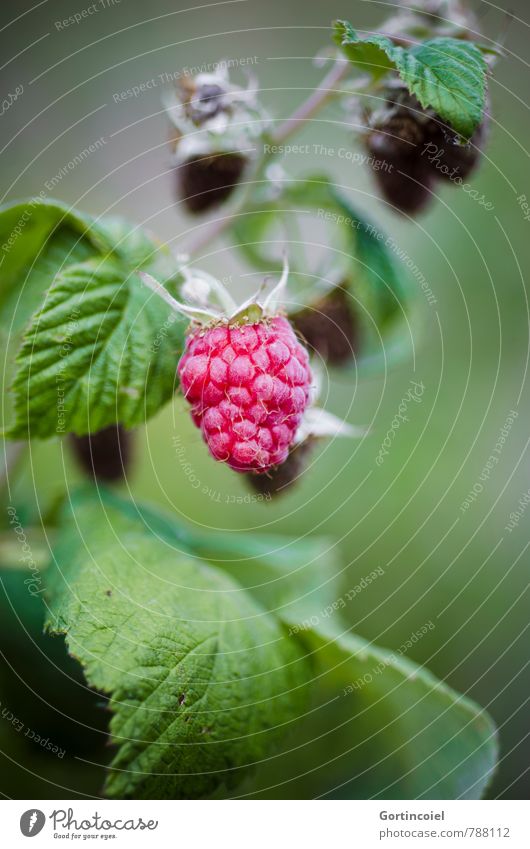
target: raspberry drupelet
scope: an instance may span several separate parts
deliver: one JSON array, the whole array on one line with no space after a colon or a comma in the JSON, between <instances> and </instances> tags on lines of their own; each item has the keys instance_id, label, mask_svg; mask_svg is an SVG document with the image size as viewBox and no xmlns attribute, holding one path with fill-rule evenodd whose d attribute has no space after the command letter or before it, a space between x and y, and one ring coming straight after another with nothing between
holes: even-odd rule
<instances>
[{"instance_id":1,"label":"raspberry drupelet","mask_svg":"<svg viewBox=\"0 0 530 849\"><path fill-rule=\"evenodd\" d=\"M287 318L277 315L254 323L228 324L192 330L187 339L186 348L178 367L182 390L191 407L192 419L200 429L213 457L239 472L265 473L286 460L309 402L312 377L307 352L297 339Z\"/></svg>"}]
</instances>

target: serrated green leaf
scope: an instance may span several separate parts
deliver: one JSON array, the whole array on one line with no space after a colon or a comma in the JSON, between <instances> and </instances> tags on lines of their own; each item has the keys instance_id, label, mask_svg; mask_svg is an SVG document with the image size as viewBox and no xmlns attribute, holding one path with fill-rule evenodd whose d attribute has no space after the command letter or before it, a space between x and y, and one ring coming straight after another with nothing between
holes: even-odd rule
<instances>
[{"instance_id":1,"label":"serrated green leaf","mask_svg":"<svg viewBox=\"0 0 530 849\"><path fill-rule=\"evenodd\" d=\"M291 740L292 749L288 750L272 771L265 769L256 787L272 785L280 774L285 782L292 772L296 788L299 796L306 799L323 792L333 798L481 799L493 775L498 757L498 742L495 726L487 712L409 659L408 652L414 654L415 644L436 627L432 622L420 624L415 634L394 651L372 644L342 626L340 612L349 593L339 589L337 579L340 571L332 553L320 581L306 572L303 565L314 562L315 553L293 545L291 561L298 567L290 570L290 585L279 583L286 595L273 597L275 614L289 626L289 633L304 644L310 656L321 704L326 706L308 716L299 737ZM221 547L216 563L245 571L245 546L237 553L238 540L228 540L230 554ZM254 572L247 585L252 592L263 592ZM202 543L205 552L219 544L204 535ZM278 544L272 537L270 561L274 562ZM263 580L271 580L270 563ZM265 549L260 554L265 565L268 559ZM316 740L311 752L308 740ZM256 553L249 541L248 552Z\"/></svg>"},{"instance_id":2,"label":"serrated green leaf","mask_svg":"<svg viewBox=\"0 0 530 849\"><path fill-rule=\"evenodd\" d=\"M338 702L327 730L326 763L331 767L330 788L332 796L342 798L462 799L481 797L491 779L498 758L498 746L495 726L486 712L473 702L453 690L407 657L407 651L414 652L414 646L405 644L395 651L382 649L352 633L344 631L336 620L322 618L320 622L300 632L315 664L322 674L321 685L328 698ZM414 642L422 638L422 632L434 627L433 623L423 623L417 630Z\"/></svg>"},{"instance_id":3,"label":"serrated green leaf","mask_svg":"<svg viewBox=\"0 0 530 849\"><path fill-rule=\"evenodd\" d=\"M344 53L354 65L368 71L376 79L393 70L397 72L408 88L417 98L424 109L431 108L459 134L463 141L468 141L482 120L485 105L487 65L480 47L470 42L448 37L435 38L408 48L394 45L390 39L381 35L362 36L346 21L337 21L334 28L334 38Z\"/></svg>"},{"instance_id":4,"label":"serrated green leaf","mask_svg":"<svg viewBox=\"0 0 530 849\"><path fill-rule=\"evenodd\" d=\"M334 22L334 40L341 48L344 53L353 65L370 74L376 79L385 74L390 70L394 69L397 57L403 48L394 45L388 37L381 35L360 36L354 29L349 22L342 20Z\"/></svg>"},{"instance_id":5,"label":"serrated green leaf","mask_svg":"<svg viewBox=\"0 0 530 849\"><path fill-rule=\"evenodd\" d=\"M432 107L439 116L450 124L463 140L467 141L481 122L485 105L487 64L480 49L474 44L450 38L436 38L401 52L397 57L396 66L399 74L411 92L417 97L423 108Z\"/></svg>"},{"instance_id":6,"label":"serrated green leaf","mask_svg":"<svg viewBox=\"0 0 530 849\"><path fill-rule=\"evenodd\" d=\"M112 258L123 268L131 270L145 270L169 287L180 279L180 266L167 245L161 242L152 234L138 225L134 226L128 221L120 217L111 216L94 220L91 229L91 237L98 245L105 258Z\"/></svg>"},{"instance_id":7,"label":"serrated green leaf","mask_svg":"<svg viewBox=\"0 0 530 849\"><path fill-rule=\"evenodd\" d=\"M230 787L240 780L242 770L271 755L276 738L292 729L305 702L308 667L302 649L286 636L285 629L230 578L153 535L140 519L133 522L107 504L103 511L97 497L77 500L56 549L48 587L50 615L47 626L55 633L65 633L69 650L82 663L89 685L110 695L112 741L118 746L107 783L107 794L114 797L195 798L218 792L221 786Z\"/></svg>"},{"instance_id":8,"label":"serrated green leaf","mask_svg":"<svg viewBox=\"0 0 530 849\"><path fill-rule=\"evenodd\" d=\"M277 786L276 797L296 788L297 797L310 798L327 790L330 796L344 798L479 798L486 788L497 759L496 731L487 713L407 658L415 651L413 643L392 651L377 647L342 627L340 619L341 600L347 595L337 587L338 564L333 553L329 562L321 559L321 581L311 566L320 547L326 552L324 541L316 540L314 549L272 536L267 550L267 536L254 544L248 535L228 536L201 534L185 529L154 508L129 503L115 494L99 491L97 498L102 500L87 522L105 547L110 539L126 541L141 528L142 533L198 557L213 558L220 568L242 577L248 592L273 608L275 617L283 620L295 644L304 646L311 662L314 694L321 706L293 725L282 751L260 768L244 792L261 794L261 788ZM94 491L87 489L73 498L74 512L96 501ZM432 623L417 629L430 634ZM282 551L289 554L282 563Z\"/></svg>"},{"instance_id":9,"label":"serrated green leaf","mask_svg":"<svg viewBox=\"0 0 530 849\"><path fill-rule=\"evenodd\" d=\"M69 264L85 260L97 252L90 230L91 219L70 209L67 205L54 201L36 198L10 204L0 207L0 322L7 332L16 334L26 325L32 315L38 308L56 273Z\"/></svg>"},{"instance_id":10,"label":"serrated green leaf","mask_svg":"<svg viewBox=\"0 0 530 849\"><path fill-rule=\"evenodd\" d=\"M481 798L491 779L499 755L496 729L488 714L471 700L459 694L407 657L424 634L435 628L434 623L421 623L416 636L394 651L379 647L342 628L339 612L348 596L337 580L341 573L334 550L322 540L315 539L313 551L293 541L291 550L286 540L282 547L274 537L270 538L268 557L265 538L259 546L229 538L223 541L203 535L200 543L205 557L217 550L216 564L243 574L257 556L265 568L261 583L255 570L243 580L251 592L263 594L263 584L278 577L277 550L291 551L291 570L278 570L289 582L276 581L278 594L269 597L276 615L285 622L294 638L300 640L309 651L322 704L327 706L309 719L299 739L290 741L297 751L296 759L288 750L275 768L274 776L268 772L262 784L266 786L280 773L286 780L292 761L296 763L295 775L309 771L302 783L296 778L298 793L307 799L327 786L333 798ZM312 573L319 546L325 550L320 577ZM307 740L321 740L307 756Z\"/></svg>"},{"instance_id":11,"label":"serrated green leaf","mask_svg":"<svg viewBox=\"0 0 530 849\"><path fill-rule=\"evenodd\" d=\"M13 438L48 437L73 431L80 435L98 430L118 420L128 428L142 423L160 408L174 393L176 367L183 343L184 321L144 287L136 274L128 274L114 261L91 260L69 267L55 278L42 309L34 316L17 358L18 369L14 382L16 420L8 435Z\"/></svg>"},{"instance_id":12,"label":"serrated green leaf","mask_svg":"<svg viewBox=\"0 0 530 849\"><path fill-rule=\"evenodd\" d=\"M0 207L0 322L14 340L34 316L19 357L15 380L17 421L7 436L47 436L69 432L83 433L116 422L116 416L123 415L126 427L146 419L172 396L176 363L182 343L183 321L169 316L168 309L141 295L142 284L132 274L138 269L149 271L171 289L180 278L180 265L168 248L145 231L118 217L96 219L72 209L58 201L35 199ZM59 383L76 407L57 417ZM70 330L77 330L76 318L82 318L80 332L68 332L68 353L62 350L66 312ZM90 314L90 306L101 311L101 328ZM93 272L107 276L106 285L97 286ZM104 368L110 369L110 382L103 387ZM96 404L95 392L101 392L101 404ZM59 380L52 393L51 379ZM92 394L88 385L88 374L92 382ZM127 326L136 333L126 334ZM80 343L84 350L75 352ZM58 324L50 330L49 322Z\"/></svg>"},{"instance_id":13,"label":"serrated green leaf","mask_svg":"<svg viewBox=\"0 0 530 849\"><path fill-rule=\"evenodd\" d=\"M115 532L117 536L137 526L140 521L147 532L187 551L189 555L208 561L228 574L249 591L258 601L269 609L289 611L299 610L302 604L305 616L318 613L340 596L343 567L336 544L329 537L309 536L303 538L251 533L210 532L206 534L175 523L174 518L149 505L129 502L115 493L100 488L99 495L102 505L112 512ZM93 498L93 488L77 492L76 503Z\"/></svg>"}]
</instances>

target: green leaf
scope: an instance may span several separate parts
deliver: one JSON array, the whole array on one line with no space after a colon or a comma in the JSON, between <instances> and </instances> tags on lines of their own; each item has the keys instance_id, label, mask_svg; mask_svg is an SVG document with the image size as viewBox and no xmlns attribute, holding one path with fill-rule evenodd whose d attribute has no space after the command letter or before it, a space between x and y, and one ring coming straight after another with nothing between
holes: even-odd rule
<instances>
[{"instance_id":1,"label":"green leaf","mask_svg":"<svg viewBox=\"0 0 530 849\"><path fill-rule=\"evenodd\" d=\"M301 746L294 759L291 747L261 782L265 786L289 775L290 764L294 763L293 775L299 775L316 763L314 783L297 781L298 793L307 798L321 793L324 785L335 798L481 798L489 782L497 761L498 749L495 727L486 712L407 658L405 653L414 651L414 644L433 629L433 623L421 624L412 642L393 651L380 648L341 627L340 614L348 594L340 586L341 571L336 550L327 539L309 538L305 541L243 535L178 533L187 546L237 577L261 602L273 608L276 615L286 623L293 638L302 641L310 655L322 706L315 723L308 717L299 739L290 740L292 747ZM313 745L313 755L307 755L308 741L322 737L321 746ZM146 523L160 531L152 511Z\"/></svg>"},{"instance_id":2,"label":"green leaf","mask_svg":"<svg viewBox=\"0 0 530 849\"><path fill-rule=\"evenodd\" d=\"M423 108L432 107L440 117L449 123L467 142L481 122L485 106L487 65L480 49L474 44L450 38L436 38L401 52L398 57L396 66L399 74L411 92L417 97Z\"/></svg>"},{"instance_id":3,"label":"green leaf","mask_svg":"<svg viewBox=\"0 0 530 849\"><path fill-rule=\"evenodd\" d=\"M21 544L10 563L5 561L0 564L0 701L4 717L7 710L16 717L14 723L2 721L3 730L22 743L10 763L2 738L0 764L3 776L9 774L11 792L23 796L35 783L41 798L60 788L68 790L69 798L100 794L105 775L104 766L108 760L105 712L97 709L101 704L101 696L87 689L79 664L68 655L63 639L44 633L45 608L41 594L46 579L35 545L35 536L24 526L31 549L31 567L20 568ZM39 740L44 741L44 748L37 744Z\"/></svg>"},{"instance_id":4,"label":"green leaf","mask_svg":"<svg viewBox=\"0 0 530 849\"><path fill-rule=\"evenodd\" d=\"M144 421L173 395L176 366L183 341L184 323L148 293L134 274L139 268L154 275L171 289L181 280L180 266L170 250L147 232L118 217L97 219L70 209L60 202L38 198L0 207L0 321L11 340L31 321L16 362L18 367L13 383L16 422L6 435L13 438L35 436L43 438L72 431L81 435L119 421L129 427Z\"/></svg>"},{"instance_id":5,"label":"green leaf","mask_svg":"<svg viewBox=\"0 0 530 849\"><path fill-rule=\"evenodd\" d=\"M134 521L107 503L103 510L95 493L77 498L54 552L54 566L50 569L48 590L50 614L47 627L54 633L65 633L70 652L82 663L89 685L110 695L112 741L118 746L107 783L107 794L113 797L194 798L212 794L241 780L242 770L271 755L277 737L290 732L305 704L308 664L299 645L287 637L284 628L231 579L154 535L139 518Z\"/></svg>"},{"instance_id":6,"label":"green leaf","mask_svg":"<svg viewBox=\"0 0 530 849\"><path fill-rule=\"evenodd\" d=\"M140 424L155 413L174 393L176 367L183 340L184 321L173 314L163 302L144 287L136 273L128 274L113 260L90 260L70 267L55 278L42 308L33 318L17 358L18 369L14 382L16 420L8 435L13 438L46 437L69 432L80 434L95 432L118 420L127 427Z\"/></svg>"},{"instance_id":7,"label":"green leaf","mask_svg":"<svg viewBox=\"0 0 530 849\"><path fill-rule=\"evenodd\" d=\"M367 798L438 799L481 798L492 776L499 755L495 726L486 712L473 702L459 694L405 656L415 646L406 643L394 652L380 648L350 632L343 631L335 620L322 618L318 624L300 632L315 665L321 674L320 685L324 694L335 702L335 710L330 716L331 724L320 732L326 734L326 761L334 771L328 782L333 796L344 798ZM423 623L417 630L414 642L433 627L433 623Z\"/></svg>"},{"instance_id":8,"label":"green leaf","mask_svg":"<svg viewBox=\"0 0 530 849\"><path fill-rule=\"evenodd\" d=\"M36 198L0 208L0 321L7 335L15 338L33 317L17 359L18 370L14 379L16 423L6 435L46 437L67 432L86 433L120 420L127 426L144 421L172 396L176 364L183 341L184 321L168 314L169 310L145 292L134 272L140 269L149 271L171 289L180 279L180 266L167 247L141 228L117 217L97 219L68 208L60 202ZM58 386L66 392L74 408L63 411L62 394L58 397Z\"/></svg>"},{"instance_id":9,"label":"green leaf","mask_svg":"<svg viewBox=\"0 0 530 849\"><path fill-rule=\"evenodd\" d=\"M115 517L121 516L120 528L124 530L141 520L145 528L150 530L152 534L184 549L192 556L208 561L228 574L253 595L259 603L277 612L282 610L287 617L288 611L302 610L305 616L319 613L340 596L343 567L335 541L327 537L308 536L304 538L240 532L198 532L191 528L176 525L173 517L147 505L129 502L115 493L100 489L100 498L105 507L111 509ZM86 497L92 497L90 488Z\"/></svg>"},{"instance_id":10,"label":"green leaf","mask_svg":"<svg viewBox=\"0 0 530 849\"><path fill-rule=\"evenodd\" d=\"M90 227L91 219L71 210L65 204L36 198L1 206L0 213L0 321L8 333L18 333L27 323L39 306L56 273L70 263L82 261L94 255L97 249L91 237Z\"/></svg>"},{"instance_id":11,"label":"green leaf","mask_svg":"<svg viewBox=\"0 0 530 849\"><path fill-rule=\"evenodd\" d=\"M125 269L132 270L145 270L168 286L175 284L180 281L180 268L169 248L152 234L138 225L134 226L128 221L120 217L109 216L93 221L91 229L91 237L98 246L105 258L112 258Z\"/></svg>"},{"instance_id":12,"label":"green leaf","mask_svg":"<svg viewBox=\"0 0 530 849\"><path fill-rule=\"evenodd\" d=\"M361 37L346 20L335 23L334 37L344 53L354 65L370 72L375 79L393 70L397 72L408 88L417 98L424 109L431 108L459 134L467 142L481 122L485 106L487 65L480 47L470 42L448 37L435 38L407 48L395 45L386 37L378 35Z\"/></svg>"},{"instance_id":13,"label":"green leaf","mask_svg":"<svg viewBox=\"0 0 530 849\"><path fill-rule=\"evenodd\" d=\"M388 37L380 35L374 35L362 37L356 32L349 22L343 20L339 20L334 23L334 40L341 47L342 51L352 63L355 66L366 72L370 73L376 79L396 67L396 59L403 48L395 46Z\"/></svg>"},{"instance_id":14,"label":"green leaf","mask_svg":"<svg viewBox=\"0 0 530 849\"><path fill-rule=\"evenodd\" d=\"M432 631L432 622L418 627L419 636L394 651L382 649L343 628L340 621L341 602L347 595L336 583L341 571L333 549L324 540L311 538L312 546L287 539L263 537L256 542L248 535L208 534L199 534L175 524L172 519L154 508L129 503L114 494L99 490L100 506L86 523L96 529L103 548L109 543L100 534L127 542L142 527L142 533L195 557L196 568L202 568L201 556L214 561L219 567L238 577L254 597L274 610L274 615L286 624L291 640L307 652L312 664L311 680L319 706L291 727L282 751L262 766L246 790L257 793L282 781L283 790L277 790L276 796L295 788L298 797L309 798L327 791L336 798L479 798L487 786L497 759L496 729L485 712L406 657L414 651L414 644ZM88 489L73 498L75 516L82 515L81 507L95 501L93 490ZM105 515L109 528L102 527L101 514ZM312 568L318 562L320 573Z\"/></svg>"},{"instance_id":15,"label":"green leaf","mask_svg":"<svg viewBox=\"0 0 530 849\"><path fill-rule=\"evenodd\" d=\"M146 231L119 217L96 218L77 211L58 201L36 198L0 206L0 320L4 323L13 321L13 329L17 330L24 326L39 306L55 275L72 264L91 258L113 258L129 271L139 268L147 270L166 282L178 278L179 268L168 248Z\"/></svg>"},{"instance_id":16,"label":"green leaf","mask_svg":"<svg viewBox=\"0 0 530 849\"><path fill-rule=\"evenodd\" d=\"M335 551L324 539L312 538L313 550L271 537L267 556L266 537L255 546L250 539L241 542L226 535L201 536L201 551L206 557L216 550L216 564L242 576L246 586L263 600L263 585L270 592L269 581L276 587L277 594L264 599L274 606L275 614L285 622L293 638L302 641L311 658L321 708L307 717L297 736L272 770L265 769L257 788L271 786L281 774L285 782L291 774L299 797L308 798L321 794L325 786L334 798L481 798L490 782L498 757L498 744L495 726L486 712L469 699L456 692L406 656L424 636L434 630L434 623L421 623L415 635L394 651L376 646L342 627L340 613L347 601L348 590L340 589L341 572ZM277 563L278 550L290 552L291 567ZM254 567L256 557L262 570L261 579ZM320 574L311 571L314 563L320 567ZM364 603L356 595L353 603ZM302 781L297 777L308 770Z\"/></svg>"}]
</instances>

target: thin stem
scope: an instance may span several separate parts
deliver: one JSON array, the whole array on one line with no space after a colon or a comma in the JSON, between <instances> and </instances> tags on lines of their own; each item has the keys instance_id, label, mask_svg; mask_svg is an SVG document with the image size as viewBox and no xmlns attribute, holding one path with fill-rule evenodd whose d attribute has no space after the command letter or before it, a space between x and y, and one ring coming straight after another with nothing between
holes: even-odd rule
<instances>
[{"instance_id":1,"label":"thin stem","mask_svg":"<svg viewBox=\"0 0 530 849\"><path fill-rule=\"evenodd\" d=\"M281 124L276 131L270 135L271 144L263 152L256 162L253 173L241 189L239 196L229 212L221 218L215 220L203 228L198 237L184 248L184 253L192 256L199 253L208 246L231 226L234 218L244 210L256 182L260 180L270 159L275 155L270 152L272 146L282 143L299 129L319 111L329 100L337 94L336 86L347 74L351 67L349 61L339 58L335 63L316 89L311 94L295 111L292 115Z\"/></svg>"},{"instance_id":2,"label":"thin stem","mask_svg":"<svg viewBox=\"0 0 530 849\"><path fill-rule=\"evenodd\" d=\"M275 144L282 143L318 112L336 93L336 86L346 75L351 68L350 62L344 59L337 59L328 73L319 85L306 100L295 111L289 118L280 125L276 132L271 135Z\"/></svg>"}]
</instances>

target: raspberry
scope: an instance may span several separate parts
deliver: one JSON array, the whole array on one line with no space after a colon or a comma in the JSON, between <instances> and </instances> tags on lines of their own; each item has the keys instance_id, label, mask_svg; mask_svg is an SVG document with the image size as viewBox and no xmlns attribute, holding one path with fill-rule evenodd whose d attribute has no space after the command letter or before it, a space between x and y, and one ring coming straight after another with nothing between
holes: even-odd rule
<instances>
[{"instance_id":1,"label":"raspberry","mask_svg":"<svg viewBox=\"0 0 530 849\"><path fill-rule=\"evenodd\" d=\"M186 343L186 349L179 363L178 371L183 391L191 406L191 414L214 458L227 464L236 471L263 473L285 461L309 401L309 391L312 378L307 351L298 341L289 322L280 316L254 323L216 326L191 331Z\"/></svg>"}]
</instances>

